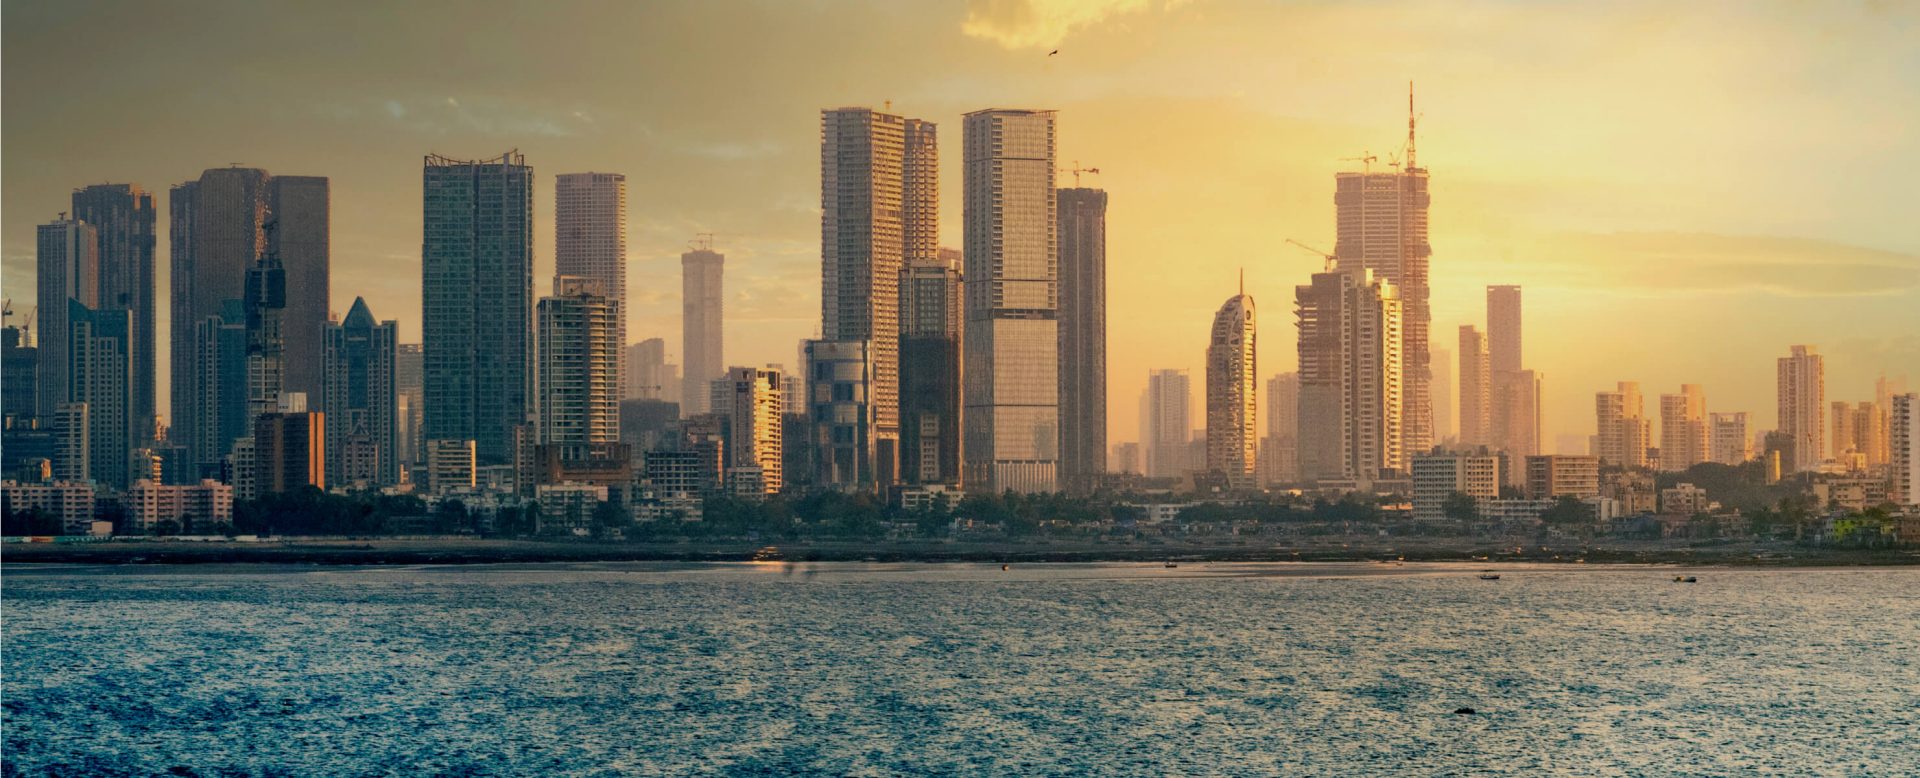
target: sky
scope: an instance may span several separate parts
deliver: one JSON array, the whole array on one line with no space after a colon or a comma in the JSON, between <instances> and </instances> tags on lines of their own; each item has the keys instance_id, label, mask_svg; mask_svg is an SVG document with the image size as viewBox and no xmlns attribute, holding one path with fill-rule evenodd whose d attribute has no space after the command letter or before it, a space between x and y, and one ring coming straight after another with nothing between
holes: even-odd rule
<instances>
[{"instance_id":1,"label":"sky","mask_svg":"<svg viewBox=\"0 0 1920 778\"><path fill-rule=\"evenodd\" d=\"M550 289L553 174L618 171L629 178L630 337L662 336L679 362L679 253L702 232L727 256L726 361L794 366L797 342L819 329L819 110L872 105L941 124L942 245L960 247L960 114L988 107L1057 109L1060 165L1100 168L1083 182L1108 190L1110 443L1136 438L1136 402L1150 368L1189 368L1199 385L1211 313L1234 293L1240 269L1259 312L1259 371L1281 373L1296 365L1292 294L1323 261L1286 240L1332 249L1334 174L1402 150L1410 80L1417 92L1419 162L1431 172L1433 339L1452 353L1460 324L1484 325L1484 287L1510 283L1525 288L1525 364L1544 375L1544 442L1593 432L1593 393L1635 379L1657 417L1659 394L1702 383L1710 411L1752 411L1759 429L1774 424L1774 362L1792 344L1814 344L1825 355L1829 400L1867 400L1881 373L1920 380L1920 38L1920 4L1901 2L1290 2L1238 0L953 0L949 2L198 2L189 4L7 1L0 8L0 279L8 298L32 300L34 228L69 207L70 190L94 182L133 182L161 194L160 289L167 289L165 191L209 168L238 164L332 179L332 308L343 313L357 295L418 340L422 156L484 158L517 147L536 170L536 292Z\"/></svg>"}]
</instances>

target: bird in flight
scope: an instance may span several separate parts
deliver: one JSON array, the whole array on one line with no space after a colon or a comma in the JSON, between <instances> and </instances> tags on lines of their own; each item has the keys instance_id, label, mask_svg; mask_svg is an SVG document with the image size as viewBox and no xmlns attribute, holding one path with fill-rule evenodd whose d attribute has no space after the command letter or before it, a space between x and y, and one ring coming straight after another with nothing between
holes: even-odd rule
<instances>
[{"instance_id":1,"label":"bird in flight","mask_svg":"<svg viewBox=\"0 0 1920 778\"><path fill-rule=\"evenodd\" d=\"M1050 57L1058 54L1060 50L1056 49L1049 52L1048 56Z\"/></svg>"}]
</instances>

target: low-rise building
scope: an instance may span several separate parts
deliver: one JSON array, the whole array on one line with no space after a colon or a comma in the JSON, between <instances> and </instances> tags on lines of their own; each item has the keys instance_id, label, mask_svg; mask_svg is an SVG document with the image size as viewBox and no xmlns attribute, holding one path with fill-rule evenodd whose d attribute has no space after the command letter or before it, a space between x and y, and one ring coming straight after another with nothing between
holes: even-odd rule
<instances>
[{"instance_id":1,"label":"low-rise building","mask_svg":"<svg viewBox=\"0 0 1920 778\"><path fill-rule=\"evenodd\" d=\"M1665 515L1674 516L1689 516L1711 512L1718 508L1718 504L1709 499L1706 491L1690 483L1680 483L1672 487L1660 491L1660 512Z\"/></svg>"},{"instance_id":2,"label":"low-rise building","mask_svg":"<svg viewBox=\"0 0 1920 778\"><path fill-rule=\"evenodd\" d=\"M1539 455L1526 457L1526 495L1534 499L1551 499L1568 495L1583 499L1600 496L1599 461L1597 457L1585 455Z\"/></svg>"},{"instance_id":3,"label":"low-rise building","mask_svg":"<svg viewBox=\"0 0 1920 778\"><path fill-rule=\"evenodd\" d=\"M941 510L952 510L965 497L965 493L958 487L945 484L916 484L903 487L900 491L900 506L905 511L916 511L929 507Z\"/></svg>"},{"instance_id":4,"label":"low-rise building","mask_svg":"<svg viewBox=\"0 0 1920 778\"><path fill-rule=\"evenodd\" d=\"M582 535L591 534L593 514L600 504L607 501L608 491L605 485L577 483L541 484L536 486L536 500L540 507L540 525L537 532Z\"/></svg>"},{"instance_id":5,"label":"low-rise building","mask_svg":"<svg viewBox=\"0 0 1920 778\"><path fill-rule=\"evenodd\" d=\"M91 484L79 481L59 481L47 483L23 483L9 480L0 482L0 493L4 494L5 510L17 512L35 510L58 518L63 535L91 535L95 506L95 493Z\"/></svg>"},{"instance_id":6,"label":"low-rise building","mask_svg":"<svg viewBox=\"0 0 1920 778\"><path fill-rule=\"evenodd\" d=\"M1412 518L1417 521L1437 521L1446 519L1445 503L1452 494L1459 493L1474 498L1478 505L1498 497L1501 482L1499 457L1492 455L1446 454L1416 455L1412 461Z\"/></svg>"},{"instance_id":7,"label":"low-rise building","mask_svg":"<svg viewBox=\"0 0 1920 778\"><path fill-rule=\"evenodd\" d=\"M204 532L213 525L232 523L234 491L232 486L208 479L193 485L169 485L143 479L134 483L125 493L124 500L132 527L123 529L152 533L159 522L170 520L180 525L182 533Z\"/></svg>"}]
</instances>

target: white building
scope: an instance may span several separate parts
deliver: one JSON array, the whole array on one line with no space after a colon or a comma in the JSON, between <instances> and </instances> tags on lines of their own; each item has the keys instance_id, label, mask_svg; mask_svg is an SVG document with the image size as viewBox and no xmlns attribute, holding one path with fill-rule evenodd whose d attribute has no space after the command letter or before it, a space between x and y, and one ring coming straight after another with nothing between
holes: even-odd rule
<instances>
[{"instance_id":1,"label":"white building","mask_svg":"<svg viewBox=\"0 0 1920 778\"><path fill-rule=\"evenodd\" d=\"M1897 504L1909 506L1920 505L1920 394L1907 393L1891 396L1890 431L1890 455L1892 466L1890 497Z\"/></svg>"},{"instance_id":2,"label":"white building","mask_svg":"<svg viewBox=\"0 0 1920 778\"><path fill-rule=\"evenodd\" d=\"M183 533L190 520L193 532L203 534L214 524L232 523L233 516L234 488L228 485L208 479L194 485L168 485L146 480L137 481L127 490L124 499L134 530L151 533L159 521L171 520L181 524Z\"/></svg>"},{"instance_id":3,"label":"white building","mask_svg":"<svg viewBox=\"0 0 1920 778\"><path fill-rule=\"evenodd\" d=\"M9 480L0 482L0 491L4 491L5 502L9 510L17 512L34 509L58 518L64 535L91 535L95 506L95 496L92 484L73 481L57 481L50 483L21 483Z\"/></svg>"},{"instance_id":4,"label":"white building","mask_svg":"<svg viewBox=\"0 0 1920 778\"><path fill-rule=\"evenodd\" d=\"M619 441L619 384L617 372L621 350L618 338L618 303L605 294L604 283L594 279L563 276L554 278L555 294L538 302L537 377L537 403L540 443L613 443Z\"/></svg>"},{"instance_id":5,"label":"white building","mask_svg":"<svg viewBox=\"0 0 1920 778\"><path fill-rule=\"evenodd\" d=\"M598 282L612 309L615 387L624 388L630 367L626 362L627 226L627 193L625 176L621 174L588 172L556 175L555 181L555 275L590 279Z\"/></svg>"},{"instance_id":6,"label":"white building","mask_svg":"<svg viewBox=\"0 0 1920 778\"><path fill-rule=\"evenodd\" d=\"M1412 461L1412 518L1422 521L1437 521L1447 519L1444 509L1445 501L1456 492L1468 495L1481 505L1498 498L1501 481L1500 458L1492 455L1442 454L1416 455Z\"/></svg>"},{"instance_id":7,"label":"white building","mask_svg":"<svg viewBox=\"0 0 1920 778\"><path fill-rule=\"evenodd\" d=\"M1777 359L1777 386L1778 430L1786 435L1791 443L1792 460L1781 464L1789 472L1801 472L1815 469L1821 464L1825 451L1825 430L1824 360L1811 345L1793 345L1790 350L1791 355Z\"/></svg>"}]
</instances>

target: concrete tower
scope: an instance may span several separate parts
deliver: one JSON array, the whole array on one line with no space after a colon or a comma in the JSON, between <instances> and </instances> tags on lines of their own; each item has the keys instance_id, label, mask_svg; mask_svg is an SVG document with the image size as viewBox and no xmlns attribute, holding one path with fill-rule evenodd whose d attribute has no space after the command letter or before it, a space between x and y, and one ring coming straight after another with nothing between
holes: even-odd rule
<instances>
[{"instance_id":1,"label":"concrete tower","mask_svg":"<svg viewBox=\"0 0 1920 778\"><path fill-rule=\"evenodd\" d=\"M1207 471L1224 475L1231 489L1249 489L1256 487L1257 440L1257 404L1256 321L1254 300L1243 291L1226 301L1216 314L1206 355L1207 365Z\"/></svg>"}]
</instances>

